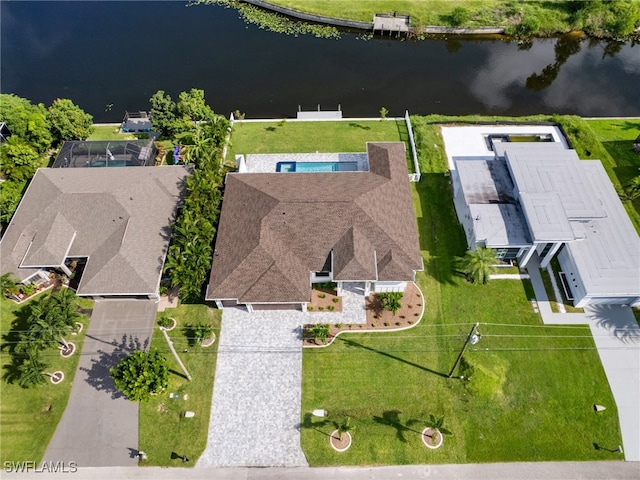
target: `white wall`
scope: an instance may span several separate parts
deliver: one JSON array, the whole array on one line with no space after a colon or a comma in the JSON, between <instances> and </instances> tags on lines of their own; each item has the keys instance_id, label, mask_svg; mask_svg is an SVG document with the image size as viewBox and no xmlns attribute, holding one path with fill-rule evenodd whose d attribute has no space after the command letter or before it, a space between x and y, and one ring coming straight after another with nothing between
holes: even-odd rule
<instances>
[{"instance_id":1,"label":"white wall","mask_svg":"<svg viewBox=\"0 0 640 480\"><path fill-rule=\"evenodd\" d=\"M377 293L386 292L404 292L407 286L407 282L375 282L373 286L373 291Z\"/></svg>"}]
</instances>

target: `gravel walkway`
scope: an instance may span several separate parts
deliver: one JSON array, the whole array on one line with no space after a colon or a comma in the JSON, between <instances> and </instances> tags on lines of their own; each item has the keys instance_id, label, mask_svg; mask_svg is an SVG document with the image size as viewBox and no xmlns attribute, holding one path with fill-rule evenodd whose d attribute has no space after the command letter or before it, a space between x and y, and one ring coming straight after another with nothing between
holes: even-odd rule
<instances>
[{"instance_id":1,"label":"gravel walkway","mask_svg":"<svg viewBox=\"0 0 640 480\"><path fill-rule=\"evenodd\" d=\"M301 326L304 316L299 312L277 311L248 313L239 309L228 308L223 311L222 326L215 378L207 448L197 463L197 467L266 466L306 466L307 462L301 450L299 428L301 413L302 353Z\"/></svg>"}]
</instances>

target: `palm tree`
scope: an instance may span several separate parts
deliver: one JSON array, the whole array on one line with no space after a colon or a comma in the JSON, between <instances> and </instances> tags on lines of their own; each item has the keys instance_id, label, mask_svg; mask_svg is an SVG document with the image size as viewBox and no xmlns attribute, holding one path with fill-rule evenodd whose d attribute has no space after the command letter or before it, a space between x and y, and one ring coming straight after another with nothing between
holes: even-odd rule
<instances>
[{"instance_id":1,"label":"palm tree","mask_svg":"<svg viewBox=\"0 0 640 480\"><path fill-rule=\"evenodd\" d=\"M458 261L459 267L469 281L476 284L485 284L489 281L489 277L493 270L493 267L497 262L494 251L491 249L479 247L475 250L471 250L466 252L465 256Z\"/></svg>"},{"instance_id":2,"label":"palm tree","mask_svg":"<svg viewBox=\"0 0 640 480\"><path fill-rule=\"evenodd\" d=\"M28 351L27 361L18 367L19 374L18 381L19 385L23 388L27 388L45 383L45 375L43 372L48 366L42 362L39 356L39 351L31 346Z\"/></svg>"},{"instance_id":3,"label":"palm tree","mask_svg":"<svg viewBox=\"0 0 640 480\"><path fill-rule=\"evenodd\" d=\"M625 189L624 197L629 200L634 200L640 197L640 174L631 180L627 185Z\"/></svg>"},{"instance_id":4,"label":"palm tree","mask_svg":"<svg viewBox=\"0 0 640 480\"><path fill-rule=\"evenodd\" d=\"M27 335L30 341L35 341L42 345L46 344L51 345L59 342L63 347L68 348L68 343L64 335L75 328L75 322L80 316L78 312L75 298L75 294L61 291L56 294L42 297L31 305L31 314L29 319L30 325Z\"/></svg>"},{"instance_id":5,"label":"palm tree","mask_svg":"<svg viewBox=\"0 0 640 480\"><path fill-rule=\"evenodd\" d=\"M9 272L1 276L0 277L0 288L5 295L10 297L18 293L19 289L18 285L18 281L13 275L13 273Z\"/></svg>"}]
</instances>

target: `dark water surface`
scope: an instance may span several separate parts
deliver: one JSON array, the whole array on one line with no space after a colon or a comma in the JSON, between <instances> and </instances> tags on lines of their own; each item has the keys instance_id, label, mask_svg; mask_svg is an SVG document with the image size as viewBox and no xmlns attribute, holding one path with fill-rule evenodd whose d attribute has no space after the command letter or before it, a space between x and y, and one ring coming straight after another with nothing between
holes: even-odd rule
<instances>
[{"instance_id":1,"label":"dark water surface","mask_svg":"<svg viewBox=\"0 0 640 480\"><path fill-rule=\"evenodd\" d=\"M341 40L328 40L305 36L297 38L263 31L252 25L245 25L234 11L215 6L186 7L184 1L74 2L23 2L1 1L0 89L4 93L13 93L48 105L57 97L69 98L93 115L96 121L120 121L125 110L148 109L148 98L160 88L174 96L193 87L205 89L209 104L223 115L238 108L250 118L294 116L298 106L314 110L319 103L325 109L335 109L340 103L346 116L376 116L381 106L388 108L391 115L401 115L407 108L411 113L496 114L570 113L586 116L640 116L640 46L629 42L618 45L604 42L564 38L535 40L527 49L500 40L442 39L417 42L383 39L363 40L354 34L344 34Z\"/></svg>"}]
</instances>

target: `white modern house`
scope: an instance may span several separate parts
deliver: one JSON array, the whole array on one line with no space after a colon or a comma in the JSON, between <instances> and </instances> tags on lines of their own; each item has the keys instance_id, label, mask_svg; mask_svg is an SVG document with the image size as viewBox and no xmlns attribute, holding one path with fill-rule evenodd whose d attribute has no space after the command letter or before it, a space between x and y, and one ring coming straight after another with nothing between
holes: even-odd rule
<instances>
[{"instance_id":1,"label":"white modern house","mask_svg":"<svg viewBox=\"0 0 640 480\"><path fill-rule=\"evenodd\" d=\"M640 240L600 160L580 160L574 150L569 149L553 127L545 127L549 132L541 133L531 127L519 127L518 133L507 133L515 127L461 127L454 133L443 130L452 176L455 207L470 249L481 246L495 249L498 258L518 261L520 267L526 267L535 255L543 269L556 256L562 269L560 276L568 296L577 307L599 304L640 305ZM460 134L471 135L466 152L460 146ZM450 144L457 138L458 146Z\"/></svg>"}]
</instances>

